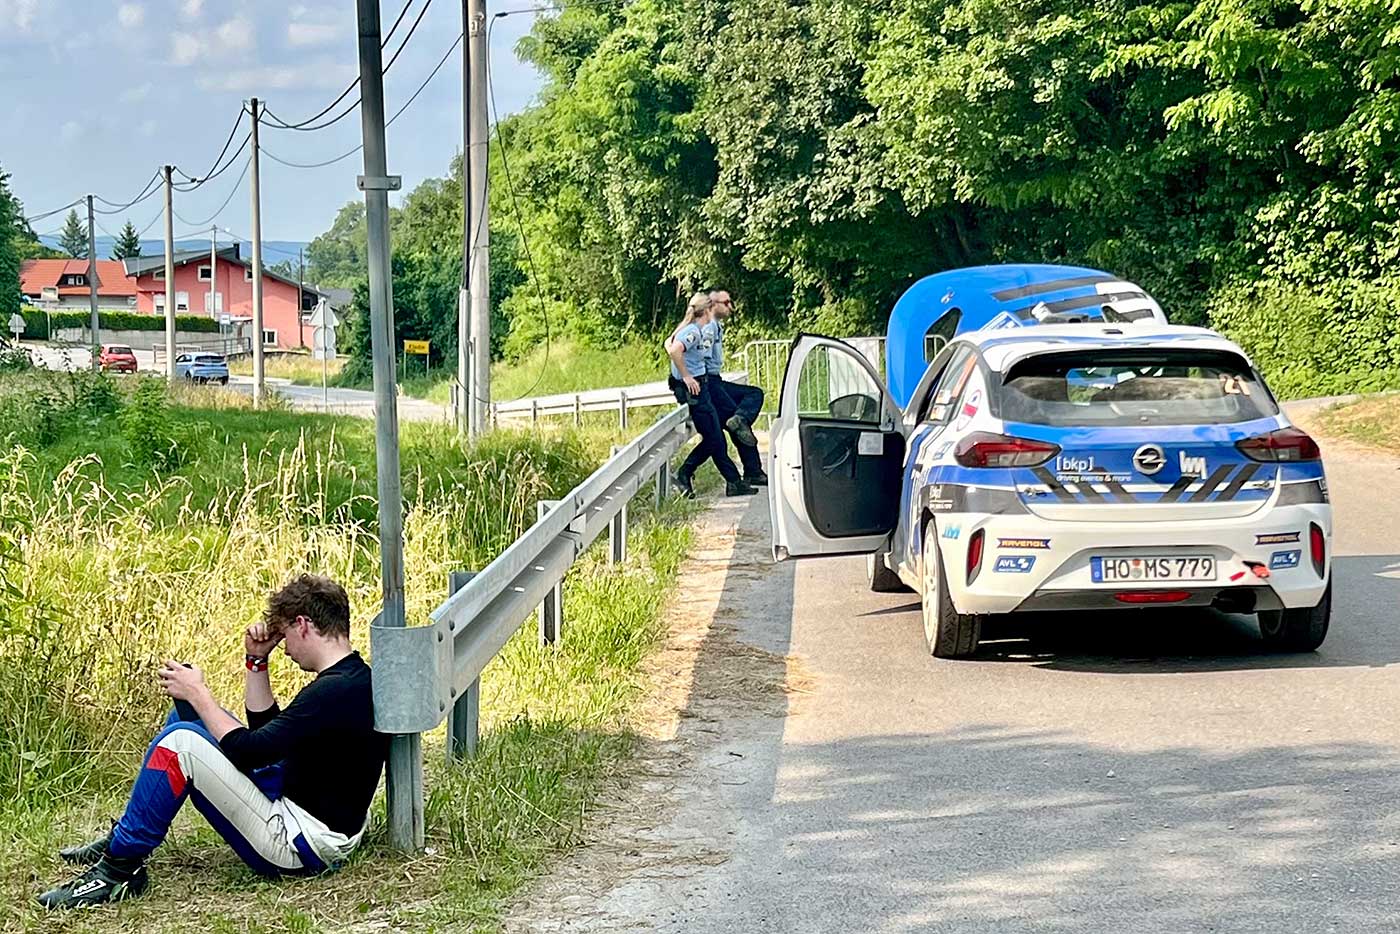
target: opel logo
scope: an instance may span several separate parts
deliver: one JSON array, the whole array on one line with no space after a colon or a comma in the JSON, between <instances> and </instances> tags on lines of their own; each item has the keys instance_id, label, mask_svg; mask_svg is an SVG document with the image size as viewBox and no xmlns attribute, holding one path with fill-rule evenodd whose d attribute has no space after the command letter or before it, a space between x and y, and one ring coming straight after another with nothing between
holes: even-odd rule
<instances>
[{"instance_id":1,"label":"opel logo","mask_svg":"<svg viewBox=\"0 0 1400 934\"><path fill-rule=\"evenodd\" d=\"M1165 451L1159 446L1152 443L1141 447L1134 453L1132 460L1135 467L1140 473L1150 476L1156 474L1162 470L1166 463Z\"/></svg>"}]
</instances>

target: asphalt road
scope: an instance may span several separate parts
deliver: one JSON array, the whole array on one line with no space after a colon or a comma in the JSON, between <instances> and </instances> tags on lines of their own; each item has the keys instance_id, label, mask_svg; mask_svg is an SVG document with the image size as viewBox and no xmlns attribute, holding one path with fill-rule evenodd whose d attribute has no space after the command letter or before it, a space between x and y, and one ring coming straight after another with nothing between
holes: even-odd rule
<instances>
[{"instance_id":1,"label":"asphalt road","mask_svg":"<svg viewBox=\"0 0 1400 934\"><path fill-rule=\"evenodd\" d=\"M524 922L532 930L653 930L699 934L902 932L1346 932L1399 930L1400 820L1400 537L1400 462L1332 445L1324 446L1336 511L1335 613L1329 639L1315 655L1265 654L1251 618L1144 611L1080 618L1048 616L1003 627L975 661L942 661L926 654L916 594L873 594L866 588L863 559L840 558L769 564L766 502L722 503L709 515L710 532L738 529L715 619L743 643L787 658L788 676L803 675L778 707L722 708L704 686L703 658L681 723L709 723L689 765L668 782L676 803L664 820L627 845L637 868L544 895L556 905ZM665 847L691 854L658 862L647 855ZM711 671L736 664L731 652L712 661Z\"/></svg>"}]
</instances>

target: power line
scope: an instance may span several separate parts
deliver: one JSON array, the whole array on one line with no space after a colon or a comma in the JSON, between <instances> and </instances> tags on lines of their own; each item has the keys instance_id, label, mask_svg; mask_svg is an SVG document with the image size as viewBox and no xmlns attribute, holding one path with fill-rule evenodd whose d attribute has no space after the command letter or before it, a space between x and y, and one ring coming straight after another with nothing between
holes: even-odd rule
<instances>
[{"instance_id":1,"label":"power line","mask_svg":"<svg viewBox=\"0 0 1400 934\"><path fill-rule=\"evenodd\" d=\"M146 200L159 191L157 184L160 178L160 173L158 172L151 177L138 195L131 200L123 203L112 202L94 195L97 200L101 200L105 204L111 205L112 209L108 210L95 208L94 213L106 215L113 215L121 213L133 206Z\"/></svg>"},{"instance_id":2,"label":"power line","mask_svg":"<svg viewBox=\"0 0 1400 934\"><path fill-rule=\"evenodd\" d=\"M36 221L41 221L74 207L82 202L82 199L77 199L58 208L32 216L28 216L24 218L25 222L32 226Z\"/></svg>"},{"instance_id":3,"label":"power line","mask_svg":"<svg viewBox=\"0 0 1400 934\"><path fill-rule=\"evenodd\" d=\"M321 123L311 123L330 109L323 110L322 114L297 124L290 124L273 114L274 122L268 124L271 128L293 130L301 132L314 132L331 126L353 113L360 107L362 98L358 97L347 108L335 116ZM426 0L401 44L383 67L382 74L387 74L411 40L433 0ZM338 100L343 99L344 93Z\"/></svg>"},{"instance_id":4,"label":"power line","mask_svg":"<svg viewBox=\"0 0 1400 934\"><path fill-rule=\"evenodd\" d=\"M191 222L181 216L178 211L173 212L175 217L185 223L195 227L206 226L213 222L227 207L235 195L239 191L251 165L252 159L251 154L245 161L243 170L235 184L221 205L209 218L199 222Z\"/></svg>"},{"instance_id":5,"label":"power line","mask_svg":"<svg viewBox=\"0 0 1400 934\"><path fill-rule=\"evenodd\" d=\"M463 34L459 33L456 39L427 77L407 100L386 122L386 127L392 125L413 103L432 81L463 40ZM285 160L268 151L265 147L261 149L262 154L285 166L294 168L311 169L324 167L341 161L363 150L363 142L350 150L331 159L315 163L296 163Z\"/></svg>"},{"instance_id":6,"label":"power line","mask_svg":"<svg viewBox=\"0 0 1400 934\"><path fill-rule=\"evenodd\" d=\"M279 129L310 131L324 128L334 124L358 108L360 101L358 97L347 109L326 123L315 126L310 125L325 116L359 86L361 79L357 76L338 96L319 112L297 123L290 123L264 108L264 115L270 118L269 126ZM384 74L388 71L413 34L432 0L426 0L418 16L398 50L383 69ZM395 32L413 5L414 0L408 0L382 40L381 49L387 47Z\"/></svg>"}]
</instances>

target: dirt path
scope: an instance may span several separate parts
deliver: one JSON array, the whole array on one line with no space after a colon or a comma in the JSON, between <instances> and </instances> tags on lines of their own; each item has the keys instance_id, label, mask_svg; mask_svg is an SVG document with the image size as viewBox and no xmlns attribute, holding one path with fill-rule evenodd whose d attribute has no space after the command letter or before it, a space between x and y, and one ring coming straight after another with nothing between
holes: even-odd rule
<instances>
[{"instance_id":1,"label":"dirt path","mask_svg":"<svg viewBox=\"0 0 1400 934\"><path fill-rule=\"evenodd\" d=\"M645 929L663 917L697 908L687 881L728 861L734 840L744 829L743 796L771 793L771 765L757 761L774 744L754 741L781 732L783 720L807 688L798 666L780 651L768 651L735 638L744 619L791 613L790 588L773 587L765 501L762 497L719 501L698 521L694 553L683 568L669 614L671 624L666 642L648 663L649 694L638 710L642 745L628 770L601 800L587 830L588 838L526 892L504 924L509 932L594 932Z\"/></svg>"}]
</instances>

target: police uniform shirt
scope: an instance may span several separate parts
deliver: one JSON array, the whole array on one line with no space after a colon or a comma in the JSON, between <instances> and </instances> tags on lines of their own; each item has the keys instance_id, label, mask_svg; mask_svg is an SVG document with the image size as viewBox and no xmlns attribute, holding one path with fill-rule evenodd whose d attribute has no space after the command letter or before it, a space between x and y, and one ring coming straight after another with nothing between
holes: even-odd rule
<instances>
[{"instance_id":1,"label":"police uniform shirt","mask_svg":"<svg viewBox=\"0 0 1400 934\"><path fill-rule=\"evenodd\" d=\"M700 326L691 323L678 330L672 339L683 347L682 357L687 373L693 377L704 375L706 366L705 362L710 342L703 333ZM673 359L670 372L675 379L683 379Z\"/></svg>"},{"instance_id":2,"label":"police uniform shirt","mask_svg":"<svg viewBox=\"0 0 1400 934\"><path fill-rule=\"evenodd\" d=\"M705 359L705 372L709 375L716 376L720 375L723 356L722 346L723 336L723 323L715 319L706 324L702 332L710 341L709 351Z\"/></svg>"}]
</instances>

